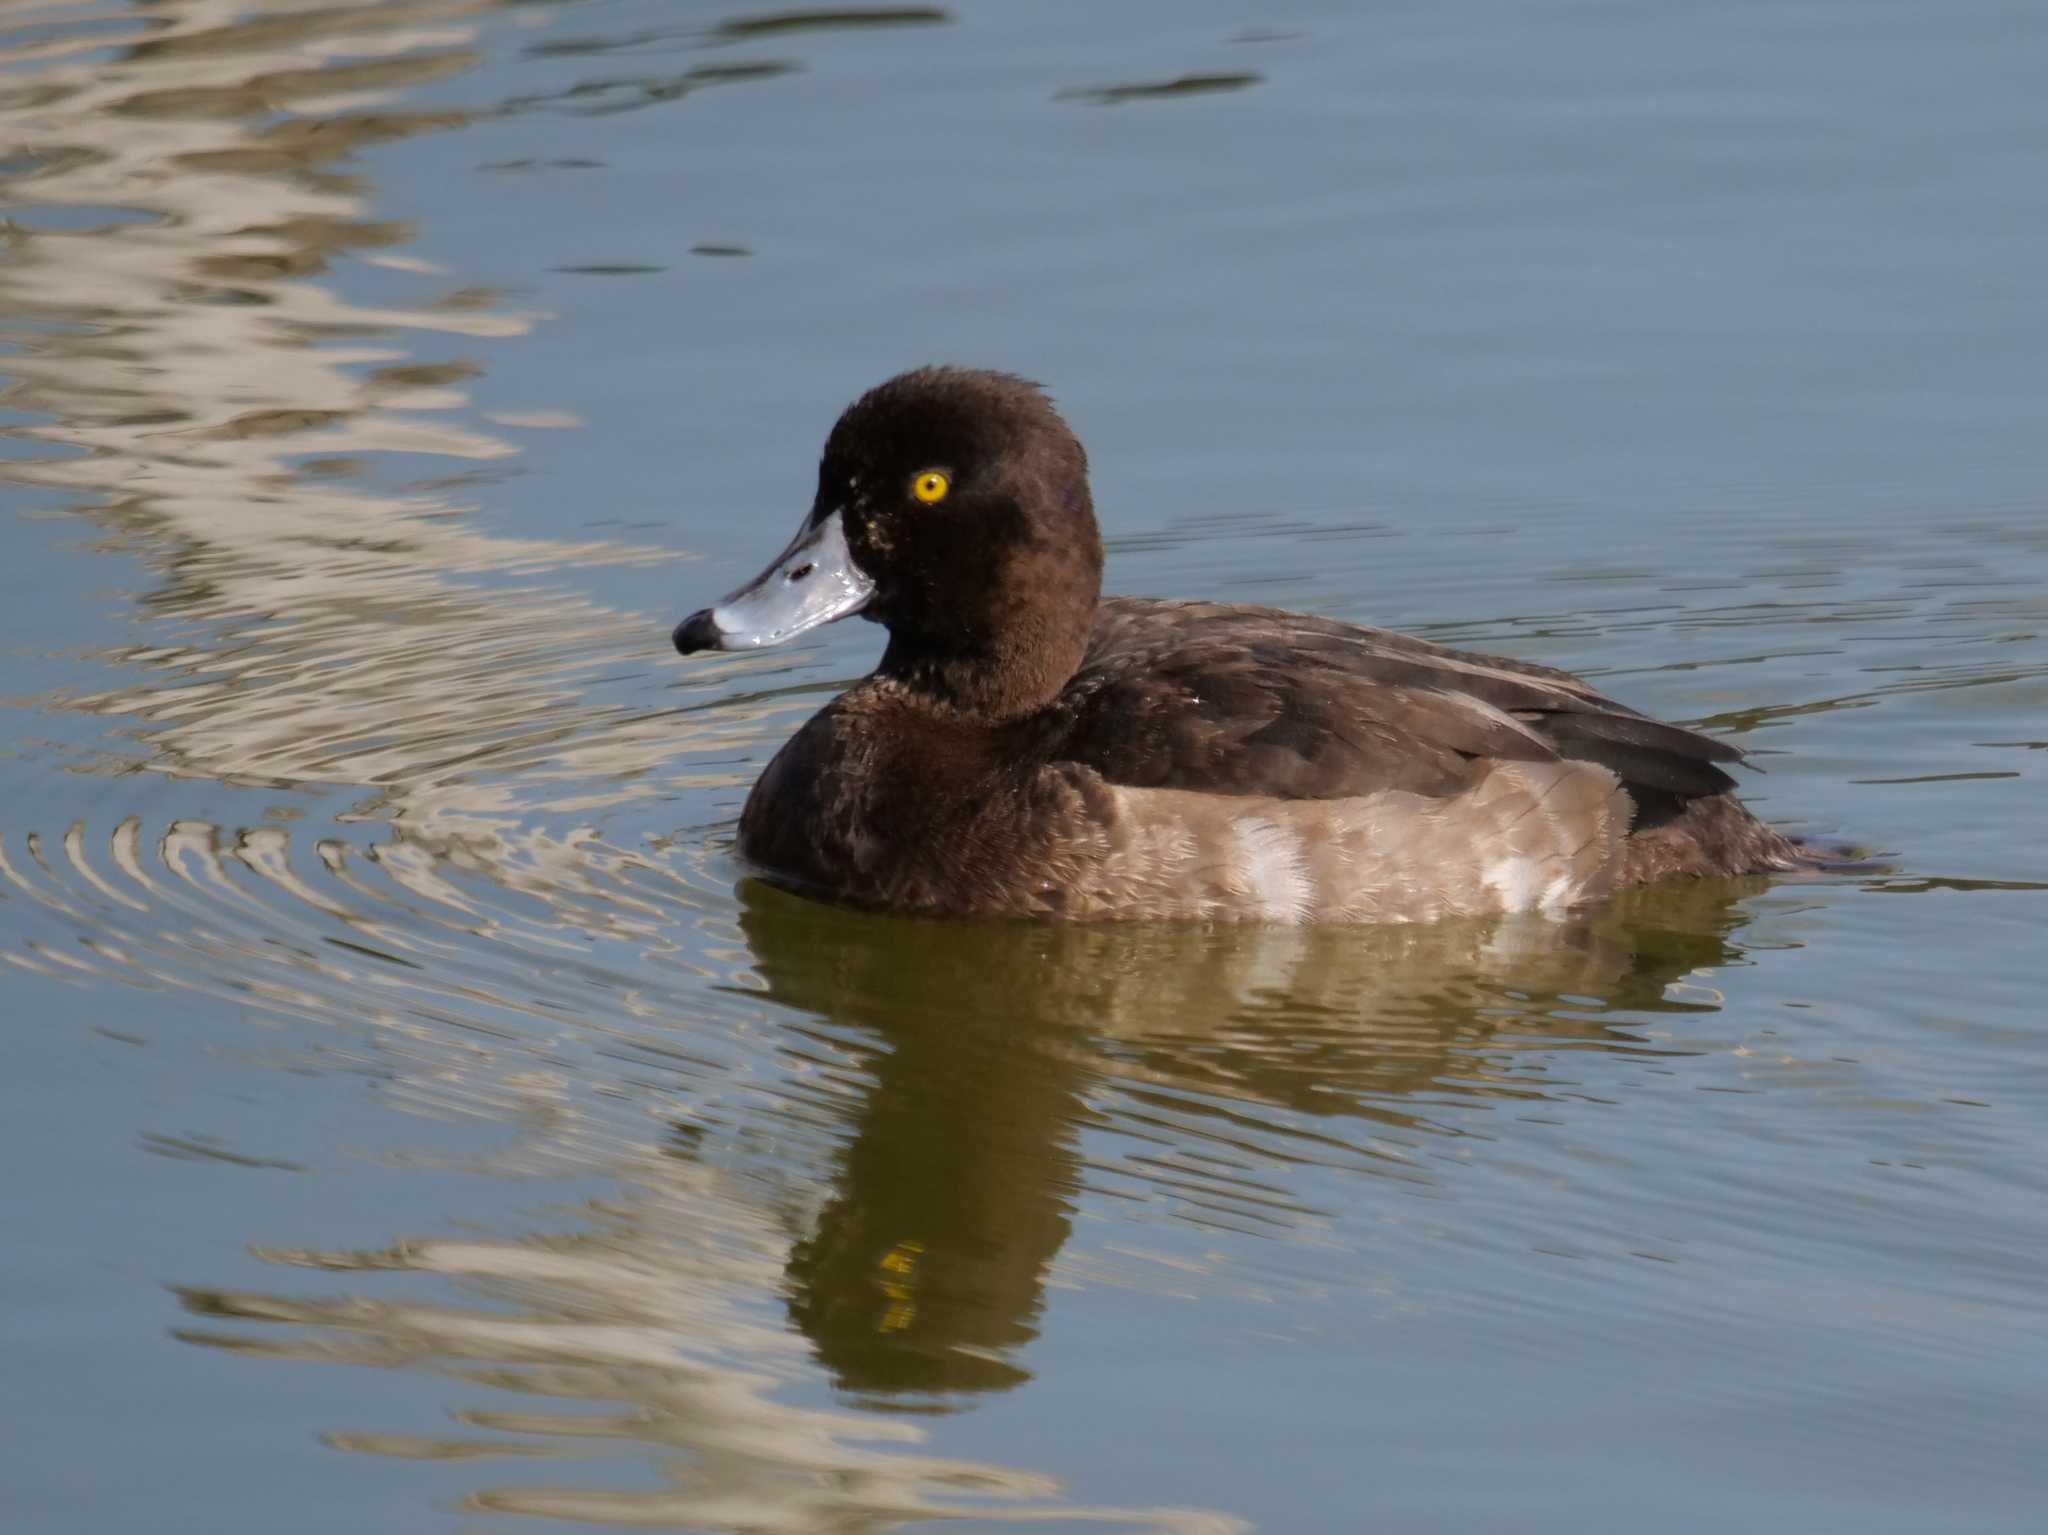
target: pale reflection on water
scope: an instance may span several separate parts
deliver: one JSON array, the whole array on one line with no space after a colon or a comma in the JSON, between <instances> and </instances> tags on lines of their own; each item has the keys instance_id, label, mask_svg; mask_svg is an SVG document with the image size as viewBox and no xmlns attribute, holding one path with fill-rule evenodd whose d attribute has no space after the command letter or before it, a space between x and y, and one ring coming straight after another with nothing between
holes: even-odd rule
<instances>
[{"instance_id":1,"label":"pale reflection on water","mask_svg":"<svg viewBox=\"0 0 2048 1535\"><path fill-rule=\"evenodd\" d=\"M400 496L376 491L351 472L367 455L412 454L490 464L516 452L511 442L455 421L480 362L412 363L411 337L514 338L532 322L487 292L457 289L418 308L363 308L316 279L337 253L408 271L406 226L366 221L367 189L341 167L358 146L461 125L461 114L408 112L379 105L391 90L474 64L457 21L482 5L428 3L345 13L310 7L224 28L213 5L155 7L150 41L119 60L42 69L43 90L10 126L46 158L19 193L62 205L145 202L162 217L108 237L30 236L0 275L0 304L20 325L9 404L42 418L16 433L65 450L13 466L16 477L83 496L112 547L138 553L162 578L146 600L152 639L105 652L134 682L65 699L71 707L138 719L136 761L153 769L243 785L377 785L364 813L407 823L409 832L484 842L509 823L511 787L481 782L483 769L502 768L523 786L576 780L584 803L605 802L590 780L639 776L685 747L669 721L575 705L595 677L656 650L645 627L537 580L578 563L658 559L653 549L484 535L466 525L467 473Z\"/></svg>"},{"instance_id":2,"label":"pale reflection on water","mask_svg":"<svg viewBox=\"0 0 2048 1535\"><path fill-rule=\"evenodd\" d=\"M1010 1521L1076 1521L1168 1535L1230 1535L1247 1527L1227 1516L1167 1508L1096 1508L1060 1501L1056 1478L917 1452L925 1432L914 1419L784 1405L771 1394L794 1376L802 1344L760 1306L777 1285L783 1237L764 1212L729 1192L719 1172L650 1150L616 1168L626 1192L587 1214L583 1232L513 1241L417 1240L371 1253L262 1252L275 1262L349 1277L390 1270L449 1279L460 1299L428 1303L380 1299L374 1290L323 1298L188 1288L184 1307L201 1318L270 1325L264 1330L185 1327L184 1340L256 1357L434 1371L474 1388L478 1404L455 1411L458 1432L432 1437L347 1429L323 1436L338 1450L403 1459L516 1459L632 1454L650 1457L663 1485L655 1490L614 1490L522 1480L481 1487L466 1500L472 1509L630 1526L788 1531L883 1530L908 1519L998 1516ZM508 1396L545 1399L536 1407L498 1405Z\"/></svg>"},{"instance_id":3,"label":"pale reflection on water","mask_svg":"<svg viewBox=\"0 0 2048 1535\"><path fill-rule=\"evenodd\" d=\"M415 363L415 338L507 341L533 322L493 293L458 288L418 307L362 307L319 279L341 254L424 278L404 225L369 220L367 188L345 168L353 149L462 126L464 113L393 108L391 93L473 66L472 3L396 4L358 12L282 5L251 19L197 0L152 8L133 48L75 63L43 46L36 91L10 100L10 131L36 147L16 190L48 206L146 208L151 216L118 228L24 234L0 279L20 436L46 449L9 472L74 498L111 548L139 557L159 578L142 603L151 635L97 652L125 681L41 698L41 704L121 720L120 741L75 764L94 775L144 771L256 789L357 791L328 825L75 822L62 835L0 827L0 879L24 899L3 958L42 975L196 991L271 1018L344 1026L326 1058L377 1072L388 1100L428 1112L502 1116L530 1129L493 1171L599 1170L625 1187L576 1238L402 1241L385 1253L270 1253L277 1260L344 1274L393 1269L444 1277L484 1305L185 1292L191 1311L320 1329L288 1340L185 1334L251 1354L438 1369L501 1390L617 1405L611 1417L475 1409L467 1439L333 1430L336 1448L398 1457L519 1456L614 1440L677 1464L667 1492L497 1487L475 1493L475 1508L589 1521L787 1530L864 1529L980 1511L1203 1535L1242 1527L1219 1514L1075 1506L1047 1475L915 1453L916 1423L777 1403L803 1342L765 1312L788 1247L772 1216L683 1155L632 1144L555 1067L560 1030L627 1059L672 1058L659 1030L676 1013L703 1013L699 925L729 883L697 839L675 856L611 846L574 818L649 795L649 778L720 783L688 763L763 739L807 699L727 697L739 666L699 670L691 690L720 698L716 711L604 700L603 681L666 651L660 628L592 605L547 578L577 564L651 560L660 551L606 543L520 540L472 529L462 497L489 488L490 474L463 470L394 494L365 484L364 466L391 453L496 466L517 452L508 439L459 421L483 362ZM202 1141L149 1136L161 1154L239 1159Z\"/></svg>"},{"instance_id":4,"label":"pale reflection on water","mask_svg":"<svg viewBox=\"0 0 2048 1535\"><path fill-rule=\"evenodd\" d=\"M98 652L126 681L42 701L123 720L128 749L99 749L81 766L285 789L363 786L344 818L388 826L373 848L266 827L138 823L66 834L67 875L104 901L114 919L163 894L144 864L225 893L224 858L279 888L243 903L256 925L294 925L298 902L357 929L385 952L418 946L405 930L449 921L347 872L354 857L472 932L496 923L450 885L450 873L486 874L496 902L516 892L649 935L671 919L625 887L675 884L667 866L601 845L579 828L540 829L533 810L575 815L644 795L649 774L692 780L685 758L758 738L791 703L774 700L697 715L601 699L601 679L661 652L659 632L547 583L546 573L593 562L646 561L660 552L622 545L512 539L468 526L468 473L399 495L370 488L354 470L375 454L500 462L513 443L457 421L480 362L412 363L412 337L516 338L532 323L489 293L458 289L417 308L363 308L316 279L338 253L410 272L405 226L366 220L368 189L343 167L356 147L461 125L463 115L388 107L390 93L473 65L466 17L490 6L440 1L353 11L285 7L240 22L214 4L155 6L144 42L110 59L44 63L9 126L37 155L16 194L53 206L146 205L159 217L106 235L27 235L0 276L0 300L18 348L8 403L35 416L16 435L60 450L11 466L15 478L77 495L111 548L138 555L160 578L142 602L150 636ZM163 977L181 965L205 974L216 955L159 954L117 931L94 944L101 959ZM32 941L15 963L50 964L48 947ZM105 860L127 877L123 895L96 870ZM331 879L375 903L355 910Z\"/></svg>"}]
</instances>

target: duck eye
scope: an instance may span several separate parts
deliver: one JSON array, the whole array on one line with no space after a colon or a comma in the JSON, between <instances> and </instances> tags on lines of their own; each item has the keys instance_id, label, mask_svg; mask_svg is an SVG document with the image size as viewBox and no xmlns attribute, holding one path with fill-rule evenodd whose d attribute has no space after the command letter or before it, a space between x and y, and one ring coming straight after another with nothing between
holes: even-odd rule
<instances>
[{"instance_id":1,"label":"duck eye","mask_svg":"<svg viewBox=\"0 0 2048 1535\"><path fill-rule=\"evenodd\" d=\"M912 493L921 503L932 504L944 500L950 489L950 479L946 474L932 469L918 475L912 482Z\"/></svg>"}]
</instances>

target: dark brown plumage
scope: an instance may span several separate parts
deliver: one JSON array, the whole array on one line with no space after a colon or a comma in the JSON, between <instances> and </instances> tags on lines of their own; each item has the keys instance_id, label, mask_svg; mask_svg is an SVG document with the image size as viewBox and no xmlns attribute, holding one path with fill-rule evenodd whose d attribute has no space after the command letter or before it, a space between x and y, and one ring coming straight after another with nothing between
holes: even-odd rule
<instances>
[{"instance_id":1,"label":"dark brown plumage","mask_svg":"<svg viewBox=\"0 0 2048 1535\"><path fill-rule=\"evenodd\" d=\"M857 609L891 630L877 673L827 706L783 748L755 788L741 820L741 851L773 877L820 894L893 909L981 914L1250 917L1284 920L1393 920L1492 910L1560 910L1624 885L1662 878L1748 874L1797 867L1806 855L1732 798L1734 746L1642 715L1564 671L1439 647L1411 637L1275 609L1099 596L1102 557L1081 447L1037 388L1006 375L929 368L891 380L849 408L827 442L814 509L790 552L757 582L678 627L679 649L760 644ZM755 615L798 612L760 639Z\"/></svg>"},{"instance_id":2,"label":"dark brown plumage","mask_svg":"<svg viewBox=\"0 0 2048 1535\"><path fill-rule=\"evenodd\" d=\"M1277 793L1289 798L1332 798L1397 788L1438 795L1468 787L1476 759L1547 761L1564 757L1599 762L1629 784L1693 797L1727 791L1735 782L1716 763L1740 760L1739 750L1696 732L1660 723L1605 697L1569 673L1431 645L1408 636L1269 608L1109 597L1099 605L1091 644L1052 712L1071 722L1059 746L1118 782L1236 794Z\"/></svg>"}]
</instances>

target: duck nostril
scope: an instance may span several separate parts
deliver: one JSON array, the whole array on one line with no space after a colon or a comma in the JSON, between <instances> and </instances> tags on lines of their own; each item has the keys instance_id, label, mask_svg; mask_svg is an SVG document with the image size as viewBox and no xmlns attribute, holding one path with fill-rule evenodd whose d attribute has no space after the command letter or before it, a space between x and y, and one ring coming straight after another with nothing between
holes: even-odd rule
<instances>
[{"instance_id":1,"label":"duck nostril","mask_svg":"<svg viewBox=\"0 0 2048 1535\"><path fill-rule=\"evenodd\" d=\"M812 574L816 568L814 563L808 562L790 572L787 579L792 582L804 580Z\"/></svg>"}]
</instances>

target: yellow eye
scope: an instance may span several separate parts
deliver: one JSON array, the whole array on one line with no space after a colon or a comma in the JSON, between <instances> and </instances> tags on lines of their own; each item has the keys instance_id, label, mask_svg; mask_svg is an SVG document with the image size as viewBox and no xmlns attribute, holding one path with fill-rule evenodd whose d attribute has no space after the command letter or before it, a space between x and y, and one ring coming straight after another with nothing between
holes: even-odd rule
<instances>
[{"instance_id":1,"label":"yellow eye","mask_svg":"<svg viewBox=\"0 0 2048 1535\"><path fill-rule=\"evenodd\" d=\"M921 473L912 483L912 494L921 502L928 504L936 503L944 499L950 490L950 479L946 474L934 470Z\"/></svg>"}]
</instances>

